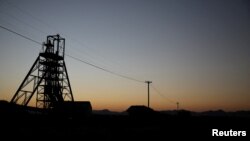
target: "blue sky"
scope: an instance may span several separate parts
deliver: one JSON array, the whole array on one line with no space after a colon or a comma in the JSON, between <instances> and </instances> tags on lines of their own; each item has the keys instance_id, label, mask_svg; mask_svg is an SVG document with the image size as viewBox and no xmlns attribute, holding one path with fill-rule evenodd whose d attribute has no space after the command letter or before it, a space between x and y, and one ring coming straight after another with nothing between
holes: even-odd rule
<instances>
[{"instance_id":1,"label":"blue sky","mask_svg":"<svg viewBox=\"0 0 250 141\"><path fill-rule=\"evenodd\" d=\"M0 24L40 42L45 41L47 35L59 34L66 38L66 53L112 71L141 80L152 80L154 85L165 98L157 94L158 93L151 88L152 108L159 110L176 108L175 102L180 102L181 108L198 111L214 109L234 110L249 109L250 91L249 87L250 81L250 25L250 3L245 0L189 0L107 0L49 0L38 1L26 0L20 1L16 0L2 1L0 3ZM131 105L147 105L147 89L146 84L136 82L115 76L66 57L66 62L75 99L79 100L90 100L95 109L108 109L120 111L124 110ZM38 55L40 46L4 30L0 28L0 71L0 84L1 99L10 100L13 95Z\"/></svg>"}]
</instances>

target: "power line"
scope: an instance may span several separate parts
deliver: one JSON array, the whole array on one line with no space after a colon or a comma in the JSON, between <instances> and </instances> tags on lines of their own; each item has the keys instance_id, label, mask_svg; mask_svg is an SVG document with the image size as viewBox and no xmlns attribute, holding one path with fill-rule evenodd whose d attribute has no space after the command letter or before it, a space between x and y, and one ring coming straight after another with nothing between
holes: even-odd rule
<instances>
[{"instance_id":1,"label":"power line","mask_svg":"<svg viewBox=\"0 0 250 141\"><path fill-rule=\"evenodd\" d=\"M43 24L49 27L49 25L44 22L35 16L34 16L25 10L24 10L18 6L12 3L7 1L2 1L5 3L15 8L16 9L17 9L24 14L29 16L36 20L40 23L44 23Z\"/></svg>"},{"instance_id":2,"label":"power line","mask_svg":"<svg viewBox=\"0 0 250 141\"><path fill-rule=\"evenodd\" d=\"M117 76L128 79L134 81L142 83L143 83L145 82L140 80L124 75L118 73L98 66L83 60L72 56L68 54L65 55L73 59L88 65L104 71ZM37 44L42 45L41 43L30 38L26 36L16 32L10 29L0 25L0 28L4 29L19 36L24 38Z\"/></svg>"},{"instance_id":3,"label":"power line","mask_svg":"<svg viewBox=\"0 0 250 141\"><path fill-rule=\"evenodd\" d=\"M0 25L0 28L4 29L10 32L22 37L37 44L42 45L41 43L30 38L26 36L16 32L10 29Z\"/></svg>"},{"instance_id":4,"label":"power line","mask_svg":"<svg viewBox=\"0 0 250 141\"><path fill-rule=\"evenodd\" d=\"M46 34L46 33L38 28L36 28L36 27L32 25L27 23L28 22L25 22L14 16L10 14L3 11L2 11L1 15L2 14L8 15L7 16L12 18L19 22L22 22L20 23L27 25L25 26L31 27L31 28L36 30L38 31ZM42 20L38 20L40 19L33 16L29 13L28 12L23 10L17 6L14 5L8 2L5 3L7 3L14 7L15 8L19 10L23 13L27 15L40 22L41 23L46 24L43 22L40 21ZM89 54L81 51L82 50L76 50L77 53L82 52L80 53L84 53L84 56L89 56ZM70 37L64 34L62 34L68 38L66 39L68 39L73 41ZM90 61L93 59L88 60L90 59L87 59L88 62L92 62L92 63L96 61ZM54 27L50 26L47 24L46 25L52 29L54 29ZM75 39L74 42L79 42L76 40ZM75 48L70 48L73 49ZM83 46L85 46L84 44Z\"/></svg>"},{"instance_id":5,"label":"power line","mask_svg":"<svg viewBox=\"0 0 250 141\"><path fill-rule=\"evenodd\" d=\"M85 61L80 59L67 54L65 55L73 59L86 64L96 68L112 74L117 76L131 80L142 83L143 83L145 82L131 77L120 74L109 70L98 66Z\"/></svg>"},{"instance_id":6,"label":"power line","mask_svg":"<svg viewBox=\"0 0 250 141\"><path fill-rule=\"evenodd\" d=\"M7 13L1 10L1 14L5 14L6 16L11 18L29 27L42 33L46 34L48 33L46 33L42 30L36 27L31 24L28 23L23 20L20 19L13 15L9 13Z\"/></svg>"},{"instance_id":7,"label":"power line","mask_svg":"<svg viewBox=\"0 0 250 141\"><path fill-rule=\"evenodd\" d=\"M165 95L163 95L162 93L160 93L160 91L154 87L154 85L151 85L153 89L157 92L158 95L160 95L163 98L167 100L172 103L171 103L176 104L176 102L173 101L174 101L166 97ZM178 102L177 103L178 103Z\"/></svg>"},{"instance_id":8,"label":"power line","mask_svg":"<svg viewBox=\"0 0 250 141\"><path fill-rule=\"evenodd\" d=\"M70 36L69 36L65 34L61 34L64 35L68 39L79 44L81 46L83 46L89 49L94 51L95 54L97 54L97 56L91 55L91 53L88 53L88 52L77 49L78 50L74 49L78 52L82 52L81 53L85 54L85 56L89 56L91 58L91 57L93 58L97 58L98 61L93 62L99 63L97 62L99 61L100 62L106 66L109 66L106 64L107 62L110 66L110 62L109 64L110 61L112 62L117 62L114 64L119 65L116 60L111 60L108 62L106 60L105 62L105 57L101 56L103 55L101 54L97 51L92 48L89 47L85 44L84 44L78 40L75 39ZM14 4L9 2L5 1L8 5L13 7L15 8L24 14L31 17L32 18L40 23L41 23L54 30L55 28L58 32L58 29L56 27L52 26L49 24L45 22L39 18L35 16L26 10L25 10ZM39 29L35 28L34 26L30 26L30 24L26 24L34 29L36 29L40 32L41 32L45 33ZM24 25L25 23L23 21ZM113 66L112 63L111 66ZM70 48L73 49L75 48ZM92 60L93 60L93 59L89 59ZM17 19L16 17L15 19ZM102 64L98 64L100 65Z\"/></svg>"},{"instance_id":9,"label":"power line","mask_svg":"<svg viewBox=\"0 0 250 141\"><path fill-rule=\"evenodd\" d=\"M106 72L120 77L123 78L133 81L141 83L145 83L145 82L128 76L112 71L102 67L100 67L96 65L83 60L76 57L74 57L68 54L64 54L68 57L85 64L101 70ZM1 25L0 24L0 28L1 28L14 34L26 39L39 45L43 45L43 44L31 38L21 34L17 32L5 27ZM154 85L151 85L152 87L157 93L159 95L170 102L174 104L177 104L177 110L179 107L179 102L177 102L177 103L172 100L171 100L165 96L160 93L159 90L154 87Z\"/></svg>"}]
</instances>

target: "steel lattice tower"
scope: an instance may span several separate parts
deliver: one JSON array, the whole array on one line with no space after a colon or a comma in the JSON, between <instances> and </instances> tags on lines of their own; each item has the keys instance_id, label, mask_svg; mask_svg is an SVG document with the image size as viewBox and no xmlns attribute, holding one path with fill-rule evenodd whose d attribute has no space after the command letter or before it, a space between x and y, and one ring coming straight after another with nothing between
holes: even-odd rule
<instances>
[{"instance_id":1,"label":"steel lattice tower","mask_svg":"<svg viewBox=\"0 0 250 141\"><path fill-rule=\"evenodd\" d=\"M19 87L12 99L10 103L14 103L22 105L27 106L31 99L36 92L36 107L41 108L53 108L57 104L59 104L65 101L74 101L70 83L65 63L64 59L65 53L65 39L60 37L60 35L51 35L47 37L47 41L43 45L42 50L26 76Z\"/></svg>"}]
</instances>

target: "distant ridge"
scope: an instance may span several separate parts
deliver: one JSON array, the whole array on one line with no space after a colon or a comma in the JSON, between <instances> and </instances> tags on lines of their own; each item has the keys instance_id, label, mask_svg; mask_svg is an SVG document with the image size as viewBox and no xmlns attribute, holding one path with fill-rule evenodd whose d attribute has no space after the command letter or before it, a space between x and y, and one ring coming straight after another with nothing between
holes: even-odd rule
<instances>
[{"instance_id":1,"label":"distant ridge","mask_svg":"<svg viewBox=\"0 0 250 141\"><path fill-rule=\"evenodd\" d=\"M167 115L174 116L179 116L177 115L184 116L182 115L189 116L199 116L218 117L223 117L227 116L234 117L250 117L250 110L241 110L233 112L227 112L223 110L219 109L220 110L213 110L201 112L197 112L185 110L170 110L154 111L156 112ZM0 100L0 113L8 113L12 112L17 113L23 112L22 113L36 114L40 114L44 111L42 109L38 109L34 107L26 107L19 105L14 105L5 100ZM93 110L92 113L96 115L128 115L128 113L127 111L119 112L115 111L111 111L108 109L104 109L102 110Z\"/></svg>"},{"instance_id":2,"label":"distant ridge","mask_svg":"<svg viewBox=\"0 0 250 141\"><path fill-rule=\"evenodd\" d=\"M107 109L102 109L104 110L93 110L92 113L98 115L127 115L127 113L125 112L119 112L111 111Z\"/></svg>"},{"instance_id":3,"label":"distant ridge","mask_svg":"<svg viewBox=\"0 0 250 141\"><path fill-rule=\"evenodd\" d=\"M185 110L171 110L159 111L159 112L170 115L178 115L179 112L190 112L191 116L203 116L218 117L230 116L241 117L250 117L250 110L248 111L241 110L239 111L231 112L227 112L223 110L219 109L220 110L212 110L201 112L197 112Z\"/></svg>"}]
</instances>

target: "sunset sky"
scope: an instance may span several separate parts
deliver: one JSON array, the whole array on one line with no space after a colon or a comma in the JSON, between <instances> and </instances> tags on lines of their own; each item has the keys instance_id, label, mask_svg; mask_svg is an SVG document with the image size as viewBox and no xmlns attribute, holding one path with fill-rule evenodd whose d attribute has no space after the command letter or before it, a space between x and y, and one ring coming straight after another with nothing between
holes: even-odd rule
<instances>
[{"instance_id":1,"label":"sunset sky","mask_svg":"<svg viewBox=\"0 0 250 141\"><path fill-rule=\"evenodd\" d=\"M59 34L66 39L66 53L70 55L117 73L143 81L148 80L153 81L151 89L151 107L156 110L171 110L176 109L176 102L180 102L180 108L188 110L201 111L222 109L227 111L244 110L250 110L250 2L246 0L42 0L38 1L30 0L0 0L0 25L8 28L42 43L46 40L46 36ZM147 105L147 83L138 82L120 77L95 68L70 58L65 58L75 101L91 101L93 109L107 109L115 111L124 111L131 105ZM0 99L10 101L19 86L28 72L41 50L41 46L0 28Z\"/></svg>"}]
</instances>

